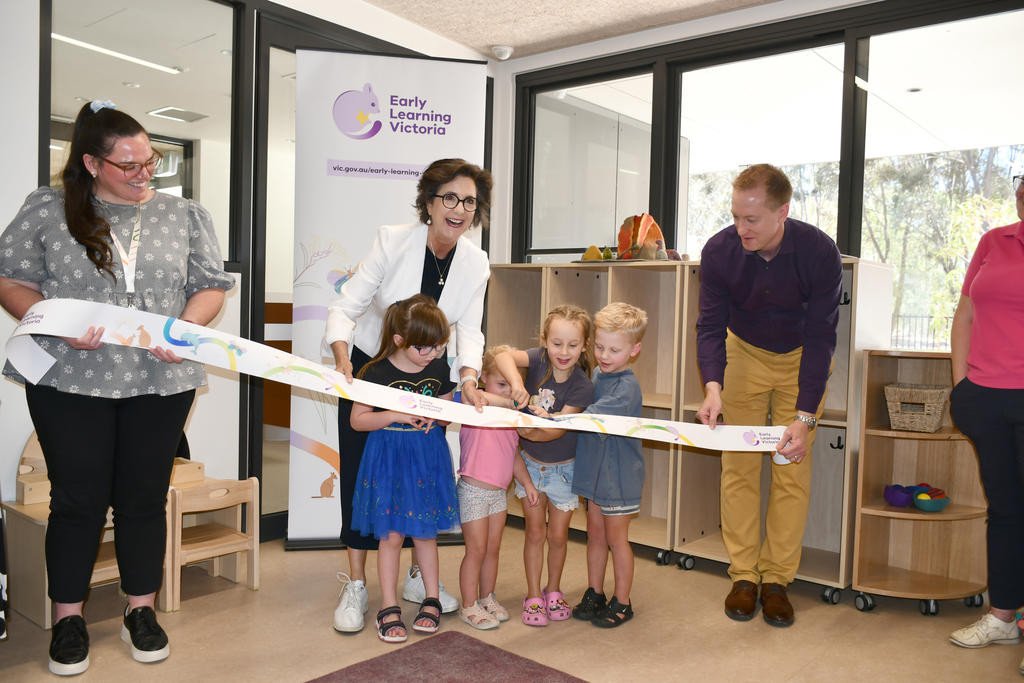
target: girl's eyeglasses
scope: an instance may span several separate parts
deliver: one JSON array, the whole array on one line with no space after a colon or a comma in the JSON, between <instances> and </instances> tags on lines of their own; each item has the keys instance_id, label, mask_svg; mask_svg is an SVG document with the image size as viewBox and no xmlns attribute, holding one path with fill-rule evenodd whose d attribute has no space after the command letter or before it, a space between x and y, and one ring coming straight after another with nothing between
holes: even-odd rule
<instances>
[{"instance_id":1,"label":"girl's eyeglasses","mask_svg":"<svg viewBox=\"0 0 1024 683\"><path fill-rule=\"evenodd\" d=\"M433 353L435 354L439 354L444 351L446 345L442 344L443 345L412 345L412 348L416 350L422 358Z\"/></svg>"}]
</instances>

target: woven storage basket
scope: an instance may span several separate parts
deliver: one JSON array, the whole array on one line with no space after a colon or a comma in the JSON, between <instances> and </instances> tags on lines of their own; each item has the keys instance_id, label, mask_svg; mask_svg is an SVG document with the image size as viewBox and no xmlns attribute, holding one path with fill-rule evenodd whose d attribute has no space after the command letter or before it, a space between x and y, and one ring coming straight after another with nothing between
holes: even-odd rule
<instances>
[{"instance_id":1,"label":"woven storage basket","mask_svg":"<svg viewBox=\"0 0 1024 683\"><path fill-rule=\"evenodd\" d=\"M950 392L949 387L929 385L903 384L888 384L884 388L892 430L934 432L939 429L946 400Z\"/></svg>"}]
</instances>

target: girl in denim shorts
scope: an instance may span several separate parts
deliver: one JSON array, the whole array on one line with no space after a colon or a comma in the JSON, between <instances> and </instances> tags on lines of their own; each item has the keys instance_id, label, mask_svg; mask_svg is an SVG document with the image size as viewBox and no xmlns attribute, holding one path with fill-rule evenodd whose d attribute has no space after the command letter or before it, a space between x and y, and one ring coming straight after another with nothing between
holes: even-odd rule
<instances>
[{"instance_id":1,"label":"girl in denim shorts","mask_svg":"<svg viewBox=\"0 0 1024 683\"><path fill-rule=\"evenodd\" d=\"M532 626L546 626L550 620L561 621L570 618L571 610L560 589L570 522L579 499L571 492L577 433L563 430L520 428L520 451L533 484L540 493L538 504L524 506L526 533L524 558L528 597L523 601L522 622ZM536 406L551 415L579 413L593 401L594 389L590 380L592 323L589 314L578 306L564 305L555 308L547 315L542 327L539 347L525 351L515 350L497 354L496 366L511 387L511 396L517 407ZM541 586L545 541L547 545L548 582ZM528 494L522 486L517 485L516 495L521 499ZM525 383L518 368L527 368Z\"/></svg>"}]
</instances>

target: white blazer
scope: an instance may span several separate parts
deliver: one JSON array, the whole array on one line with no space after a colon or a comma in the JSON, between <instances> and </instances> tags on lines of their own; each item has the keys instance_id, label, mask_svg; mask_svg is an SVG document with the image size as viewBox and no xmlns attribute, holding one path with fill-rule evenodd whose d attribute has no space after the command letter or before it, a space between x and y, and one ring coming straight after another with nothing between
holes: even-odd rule
<instances>
[{"instance_id":1,"label":"white blazer","mask_svg":"<svg viewBox=\"0 0 1024 683\"><path fill-rule=\"evenodd\" d=\"M371 250L328 308L325 336L327 346L337 341L347 341L351 355L353 345L371 357L379 350L384 316L389 305L420 292L428 230L427 225L419 224L380 227ZM490 275L488 255L463 235L459 239L438 304L455 329L456 358L452 365L452 379L458 381L460 368L466 367L481 371L484 337L481 327L485 292Z\"/></svg>"}]
</instances>

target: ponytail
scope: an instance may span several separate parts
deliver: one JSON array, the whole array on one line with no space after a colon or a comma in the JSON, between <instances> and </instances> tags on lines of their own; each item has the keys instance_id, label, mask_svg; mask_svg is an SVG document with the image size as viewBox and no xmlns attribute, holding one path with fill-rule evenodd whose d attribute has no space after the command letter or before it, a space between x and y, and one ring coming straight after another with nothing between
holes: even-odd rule
<instances>
[{"instance_id":1,"label":"ponytail","mask_svg":"<svg viewBox=\"0 0 1024 683\"><path fill-rule=\"evenodd\" d=\"M63 185L65 190L64 211L69 232L86 250L86 254L100 272L104 271L114 277L112 268L113 256L110 244L110 225L97 211L93 196L94 179L84 164L83 155L88 154L95 157L104 157L111 153L115 139L135 136L146 131L134 118L113 108L110 102L91 102L84 105L79 112L74 124L68 160L62 172Z\"/></svg>"}]
</instances>

